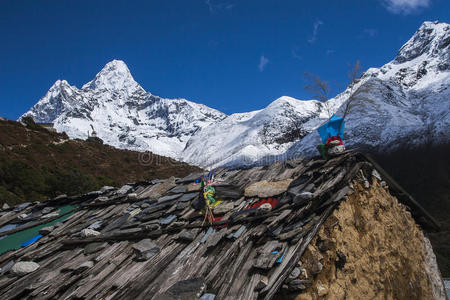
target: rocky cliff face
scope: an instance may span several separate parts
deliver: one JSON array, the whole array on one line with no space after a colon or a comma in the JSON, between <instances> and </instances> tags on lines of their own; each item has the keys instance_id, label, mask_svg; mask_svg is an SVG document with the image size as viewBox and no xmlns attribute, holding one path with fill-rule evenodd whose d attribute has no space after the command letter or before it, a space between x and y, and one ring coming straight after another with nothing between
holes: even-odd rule
<instances>
[{"instance_id":1,"label":"rocky cliff face","mask_svg":"<svg viewBox=\"0 0 450 300\"><path fill-rule=\"evenodd\" d=\"M366 71L361 78L342 93L324 104L314 100L304 101L285 96L278 99L262 110L228 116L214 109L182 99L165 99L148 93L134 80L125 64L120 61L113 61L107 64L95 78L80 89L70 85L65 81L57 81L44 97L24 115L29 115L39 122L54 122L57 131L66 131L69 136L86 138L92 124L100 137L107 143L116 147L142 151L150 151L175 158L204 167L233 166L251 165L269 158L283 159L316 154L315 146L321 141L315 129L328 119L329 113L343 114L344 106L351 98L355 105L347 117L346 131L344 142L349 147L371 148L383 151L394 149L398 144L414 146L425 143L437 143L450 140L450 88L450 24L426 21L401 49L393 60L380 68L372 68Z\"/></svg>"}]
</instances>

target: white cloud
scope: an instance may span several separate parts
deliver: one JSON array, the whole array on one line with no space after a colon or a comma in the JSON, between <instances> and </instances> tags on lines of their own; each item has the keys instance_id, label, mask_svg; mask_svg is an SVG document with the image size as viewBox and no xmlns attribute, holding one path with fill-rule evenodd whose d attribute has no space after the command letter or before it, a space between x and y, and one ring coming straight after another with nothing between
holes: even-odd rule
<instances>
[{"instance_id":1,"label":"white cloud","mask_svg":"<svg viewBox=\"0 0 450 300\"><path fill-rule=\"evenodd\" d=\"M263 55L260 56L260 61L258 67L259 71L262 72L263 72L266 66L269 62L269 59L267 58Z\"/></svg>"},{"instance_id":2,"label":"white cloud","mask_svg":"<svg viewBox=\"0 0 450 300\"><path fill-rule=\"evenodd\" d=\"M326 50L326 55L329 56L335 53L335 50L331 49L327 49L329 50Z\"/></svg>"},{"instance_id":3,"label":"white cloud","mask_svg":"<svg viewBox=\"0 0 450 300\"><path fill-rule=\"evenodd\" d=\"M235 6L235 4L229 1L215 2L217 1L209 0L205 0L205 4L208 6L210 13L214 13L218 11L229 10L233 9Z\"/></svg>"},{"instance_id":4,"label":"white cloud","mask_svg":"<svg viewBox=\"0 0 450 300\"><path fill-rule=\"evenodd\" d=\"M313 27L313 33L312 37L307 41L312 44L313 43L316 41L318 33L319 26L325 24L320 20L318 20L314 22Z\"/></svg>"},{"instance_id":5,"label":"white cloud","mask_svg":"<svg viewBox=\"0 0 450 300\"><path fill-rule=\"evenodd\" d=\"M381 0L384 5L391 13L398 14L402 14L406 15L417 11L423 8L425 8L429 6L431 2L431 0Z\"/></svg>"}]
</instances>

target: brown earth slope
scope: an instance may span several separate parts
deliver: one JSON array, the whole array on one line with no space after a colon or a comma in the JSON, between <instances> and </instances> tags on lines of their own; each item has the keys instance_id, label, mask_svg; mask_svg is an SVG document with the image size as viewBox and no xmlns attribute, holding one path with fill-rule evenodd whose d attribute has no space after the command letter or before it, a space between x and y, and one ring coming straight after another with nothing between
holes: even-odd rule
<instances>
[{"instance_id":1,"label":"brown earth slope","mask_svg":"<svg viewBox=\"0 0 450 300\"><path fill-rule=\"evenodd\" d=\"M438 274L436 262L430 243L424 236L422 231L411 216L407 207L402 204L375 180L373 185L368 190L358 183L354 184L354 192L347 197L326 221L313 241L308 247L302 259L306 262L299 265L306 270L299 277L304 280L308 279L313 281L306 290L294 299L299 300L322 299L430 299L430 294L435 299L444 299L441 279L430 274ZM318 275L313 275L317 269L322 269Z\"/></svg>"},{"instance_id":2,"label":"brown earth slope","mask_svg":"<svg viewBox=\"0 0 450 300\"><path fill-rule=\"evenodd\" d=\"M104 185L111 185L118 186L128 182L166 178L171 176L182 177L192 172L200 171L199 168L175 161L169 158L148 153L144 154L138 152L117 149L110 146L79 140L70 140L66 135L48 131L28 120L26 126L20 122L0 120L0 204L7 203L11 205L27 201L42 201L63 193L70 195L78 194L98 189Z\"/></svg>"}]
</instances>

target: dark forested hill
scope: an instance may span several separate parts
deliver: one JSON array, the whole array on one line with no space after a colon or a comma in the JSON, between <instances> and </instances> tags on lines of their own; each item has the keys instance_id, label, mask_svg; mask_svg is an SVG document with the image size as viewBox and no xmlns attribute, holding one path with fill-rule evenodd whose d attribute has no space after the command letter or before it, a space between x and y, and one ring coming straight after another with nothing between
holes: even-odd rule
<instances>
[{"instance_id":1,"label":"dark forested hill","mask_svg":"<svg viewBox=\"0 0 450 300\"><path fill-rule=\"evenodd\" d=\"M68 139L67 135L48 131L29 119L22 123L6 120L0 120L0 205L7 203L11 205L26 201L43 201L50 197L63 193L70 195L93 191L105 185L121 186L123 183L160 178L166 178L172 176L181 177L200 169L184 163L180 163L168 158L148 153L144 154L127 150L121 150L95 142Z\"/></svg>"}]
</instances>

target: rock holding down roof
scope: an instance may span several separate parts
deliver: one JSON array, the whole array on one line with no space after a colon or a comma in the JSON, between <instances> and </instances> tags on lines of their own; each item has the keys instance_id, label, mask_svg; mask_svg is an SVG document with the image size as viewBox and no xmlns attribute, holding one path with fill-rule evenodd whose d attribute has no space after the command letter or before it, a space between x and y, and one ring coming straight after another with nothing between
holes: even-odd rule
<instances>
[{"instance_id":1,"label":"rock holding down roof","mask_svg":"<svg viewBox=\"0 0 450 300\"><path fill-rule=\"evenodd\" d=\"M339 206L347 200L350 194L365 193L364 189L354 188L362 182L377 188L389 187L389 193L410 208L411 214L422 227L436 228L436 223L420 206L371 160L363 155L347 152L328 161L318 159L298 160L244 170L216 170L217 192L214 198L221 201L214 209L214 224L204 223L204 216L191 205L201 195L193 182L200 174L196 174L180 179L172 179L132 184L118 190L110 189L69 199L72 204L80 204L73 214L49 234L27 247L0 255L0 267L19 261L33 261L41 266L33 272L19 277L10 272L0 275L0 293L3 299L27 298L32 299L92 299L96 298L125 299L272 299L281 293L296 294L313 287L318 295L326 296L330 285L319 276L328 267L320 251L332 251L328 241L318 240L319 232L327 232L323 225L331 222L330 218ZM1 224L14 224L17 214L6 211L0 218ZM342 265L352 257L337 253L336 267ZM25 208L27 212L40 211L46 206L42 204ZM378 170L382 183L371 174L374 169ZM313 253L312 245L320 250ZM58 202L49 202L54 208ZM85 234L94 230L96 234Z\"/></svg>"}]
</instances>

